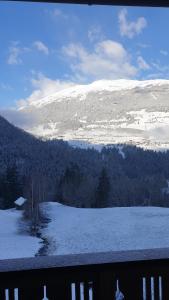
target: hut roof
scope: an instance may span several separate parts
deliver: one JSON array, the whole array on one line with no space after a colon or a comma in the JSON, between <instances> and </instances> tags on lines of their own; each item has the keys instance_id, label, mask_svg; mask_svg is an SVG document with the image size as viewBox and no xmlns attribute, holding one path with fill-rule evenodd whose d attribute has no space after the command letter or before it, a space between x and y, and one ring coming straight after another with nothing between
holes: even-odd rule
<instances>
[{"instance_id":1,"label":"hut roof","mask_svg":"<svg viewBox=\"0 0 169 300\"><path fill-rule=\"evenodd\" d=\"M16 205L21 206L27 201L25 198L21 197L19 197L15 202Z\"/></svg>"}]
</instances>

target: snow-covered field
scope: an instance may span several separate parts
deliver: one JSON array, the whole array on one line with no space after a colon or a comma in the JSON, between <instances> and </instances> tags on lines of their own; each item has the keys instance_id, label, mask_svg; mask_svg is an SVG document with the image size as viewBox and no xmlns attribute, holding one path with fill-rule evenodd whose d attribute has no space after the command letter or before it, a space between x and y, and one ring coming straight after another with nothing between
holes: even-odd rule
<instances>
[{"instance_id":1,"label":"snow-covered field","mask_svg":"<svg viewBox=\"0 0 169 300\"><path fill-rule=\"evenodd\" d=\"M38 251L41 246L40 245L41 239L34 237L29 236L26 232L22 232L23 228L21 228L22 222L21 224L22 212L14 209L9 209L11 210L0 210L0 259L17 258L30 257L35 255Z\"/></svg>"},{"instance_id":2,"label":"snow-covered field","mask_svg":"<svg viewBox=\"0 0 169 300\"><path fill-rule=\"evenodd\" d=\"M42 237L46 237L49 243L48 251L48 255L72 254L79 253L112 251L169 247L169 208L145 207L113 208L99 209L86 209L74 208L54 203L43 203L41 207L51 221L47 225L47 227L42 229ZM22 212L13 210L0 210L0 259L27 257L35 256L42 246L42 240L38 238L30 236L21 227L25 225L21 220Z\"/></svg>"},{"instance_id":3,"label":"snow-covered field","mask_svg":"<svg viewBox=\"0 0 169 300\"><path fill-rule=\"evenodd\" d=\"M42 207L52 221L48 223L48 228L43 230L42 234L47 237L50 243L49 251L49 255L93 252L127 250L169 247L169 208L145 207L113 208L97 209L83 209L64 206L57 203L44 203Z\"/></svg>"}]
</instances>

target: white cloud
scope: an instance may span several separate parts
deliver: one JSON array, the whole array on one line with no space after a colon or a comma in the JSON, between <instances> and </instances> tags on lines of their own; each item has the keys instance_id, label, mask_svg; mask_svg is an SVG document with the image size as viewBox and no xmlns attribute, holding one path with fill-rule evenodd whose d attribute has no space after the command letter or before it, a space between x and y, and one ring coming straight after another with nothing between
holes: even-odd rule
<instances>
[{"instance_id":1,"label":"white cloud","mask_svg":"<svg viewBox=\"0 0 169 300\"><path fill-rule=\"evenodd\" d=\"M153 62L152 60L151 65L152 74L149 74L150 79L152 77L165 78L165 79L169 78L169 65L165 64L166 65L160 64L162 63L158 60L154 61Z\"/></svg>"},{"instance_id":2,"label":"white cloud","mask_svg":"<svg viewBox=\"0 0 169 300\"><path fill-rule=\"evenodd\" d=\"M70 44L66 47L63 47L63 51L64 55L70 59L71 57L71 67L73 74L76 79L80 77L84 78L88 81L100 79L109 79L130 78L136 75L137 71L136 67L131 64L131 60L130 56L122 44L112 40L105 40L101 42L94 45L93 51L89 51L79 44Z\"/></svg>"},{"instance_id":3,"label":"white cloud","mask_svg":"<svg viewBox=\"0 0 169 300\"><path fill-rule=\"evenodd\" d=\"M33 48L31 47L26 47L22 46L20 42L18 41L13 41L11 44L11 45L8 50L9 56L8 54L7 63L10 65L18 65L23 63L22 56L25 53L32 51ZM50 54L49 53L49 50L47 46L42 42L39 39L32 44L37 50L42 52L46 55Z\"/></svg>"},{"instance_id":4,"label":"white cloud","mask_svg":"<svg viewBox=\"0 0 169 300\"><path fill-rule=\"evenodd\" d=\"M65 19L65 20L69 18L70 17L61 10L61 9L56 8L52 10L48 10L48 9L44 11L54 20L57 20L63 18L61 19Z\"/></svg>"},{"instance_id":5,"label":"white cloud","mask_svg":"<svg viewBox=\"0 0 169 300\"><path fill-rule=\"evenodd\" d=\"M48 48L43 42L39 41L35 41L33 44L36 48L38 51L42 52L46 55L50 54L49 53L49 49Z\"/></svg>"},{"instance_id":6,"label":"white cloud","mask_svg":"<svg viewBox=\"0 0 169 300\"><path fill-rule=\"evenodd\" d=\"M69 81L54 80L47 77L40 73L35 75L37 76L33 78L31 78L31 82L33 90L31 94L27 98L18 100L17 102L19 108L20 107L33 103L61 90L65 89L74 85L75 84Z\"/></svg>"},{"instance_id":7,"label":"white cloud","mask_svg":"<svg viewBox=\"0 0 169 300\"><path fill-rule=\"evenodd\" d=\"M104 37L101 27L97 25L98 26L92 26L88 31L88 37L90 42L94 42L104 39Z\"/></svg>"},{"instance_id":8,"label":"white cloud","mask_svg":"<svg viewBox=\"0 0 169 300\"><path fill-rule=\"evenodd\" d=\"M140 48L147 49L145 48L150 48L151 46L151 45L144 43L139 43L137 44Z\"/></svg>"},{"instance_id":9,"label":"white cloud","mask_svg":"<svg viewBox=\"0 0 169 300\"><path fill-rule=\"evenodd\" d=\"M65 13L64 14L62 10L58 9L54 9L52 12L53 16L58 17L62 17L67 18L67 15Z\"/></svg>"},{"instance_id":10,"label":"white cloud","mask_svg":"<svg viewBox=\"0 0 169 300\"><path fill-rule=\"evenodd\" d=\"M10 85L3 82L0 82L0 89L8 91L14 90L13 89Z\"/></svg>"},{"instance_id":11,"label":"white cloud","mask_svg":"<svg viewBox=\"0 0 169 300\"><path fill-rule=\"evenodd\" d=\"M135 21L128 21L127 18L127 11L126 9L122 9L119 13L118 17L119 21L120 31L121 36L127 36L128 38L132 38L136 35L140 34L145 27L147 26L147 22L145 18L144 17L140 17Z\"/></svg>"},{"instance_id":12,"label":"white cloud","mask_svg":"<svg viewBox=\"0 0 169 300\"><path fill-rule=\"evenodd\" d=\"M145 70L149 70L151 68L149 64L144 60L142 56L138 56L137 61L138 64L140 69Z\"/></svg>"},{"instance_id":13,"label":"white cloud","mask_svg":"<svg viewBox=\"0 0 169 300\"><path fill-rule=\"evenodd\" d=\"M21 57L23 53L29 52L32 50L28 47L25 47L21 46L19 41L13 41L11 44L11 45L8 50L9 54L8 58L7 59L7 63L10 65L18 65L23 63L21 62L23 62Z\"/></svg>"},{"instance_id":14,"label":"white cloud","mask_svg":"<svg viewBox=\"0 0 169 300\"><path fill-rule=\"evenodd\" d=\"M160 72L164 74L164 73L169 72L169 65L164 64L166 65L160 65L162 64L158 61L154 62L152 64L155 69Z\"/></svg>"},{"instance_id":15,"label":"white cloud","mask_svg":"<svg viewBox=\"0 0 169 300\"><path fill-rule=\"evenodd\" d=\"M68 15L63 12L63 10L59 9L55 9L52 11L53 17L58 18L59 17L64 19L68 19L70 17Z\"/></svg>"},{"instance_id":16,"label":"white cloud","mask_svg":"<svg viewBox=\"0 0 169 300\"><path fill-rule=\"evenodd\" d=\"M168 51L164 50L160 50L160 53L165 56L169 55L168 54Z\"/></svg>"},{"instance_id":17,"label":"white cloud","mask_svg":"<svg viewBox=\"0 0 169 300\"><path fill-rule=\"evenodd\" d=\"M22 63L22 58L21 60L20 55L22 52L21 48L18 46L13 46L9 47L9 56L7 60L7 63L10 65L17 65Z\"/></svg>"},{"instance_id":18,"label":"white cloud","mask_svg":"<svg viewBox=\"0 0 169 300\"><path fill-rule=\"evenodd\" d=\"M69 12L69 14L65 13L64 9L54 8L56 9L45 9L45 12L50 18L53 22L66 22L69 26L69 30L71 29L72 25L73 24L79 26L81 26L81 21L77 15Z\"/></svg>"},{"instance_id":19,"label":"white cloud","mask_svg":"<svg viewBox=\"0 0 169 300\"><path fill-rule=\"evenodd\" d=\"M163 74L159 72L160 73L151 73L146 76L146 79L156 79L163 78Z\"/></svg>"}]
</instances>

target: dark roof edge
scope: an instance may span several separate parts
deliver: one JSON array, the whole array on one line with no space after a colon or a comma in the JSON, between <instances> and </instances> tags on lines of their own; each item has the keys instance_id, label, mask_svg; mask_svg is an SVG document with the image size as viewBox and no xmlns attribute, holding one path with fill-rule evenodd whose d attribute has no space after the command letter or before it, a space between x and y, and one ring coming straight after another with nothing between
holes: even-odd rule
<instances>
[{"instance_id":1,"label":"dark roof edge","mask_svg":"<svg viewBox=\"0 0 169 300\"><path fill-rule=\"evenodd\" d=\"M76 0L33 0L11 0L9 1L25 2L29 2L54 3L58 3L63 4L61 3L74 4L78 4L97 5L109 5L128 6L136 6L155 7L169 7L169 1L167 0ZM5 0L7 1L9 0Z\"/></svg>"}]
</instances>

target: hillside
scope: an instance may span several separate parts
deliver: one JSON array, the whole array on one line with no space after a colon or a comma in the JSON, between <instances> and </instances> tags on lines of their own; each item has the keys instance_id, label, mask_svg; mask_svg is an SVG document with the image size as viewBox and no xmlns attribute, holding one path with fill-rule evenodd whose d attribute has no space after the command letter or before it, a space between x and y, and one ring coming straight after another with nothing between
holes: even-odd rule
<instances>
[{"instance_id":1,"label":"hillside","mask_svg":"<svg viewBox=\"0 0 169 300\"><path fill-rule=\"evenodd\" d=\"M7 207L5 208L10 208L18 196L25 194L26 198L30 196L31 191L30 187L33 181L35 186L43 182L43 186L47 185L48 188L41 188L46 190L47 189L55 193L55 187L53 183L53 179L54 177L57 183L57 166L61 172L62 168L63 147L67 151L68 146L61 141L53 143L48 143L38 139L26 132L11 124L0 115L0 208ZM52 197L48 191L47 196L49 193L49 200ZM47 195L45 191L43 195ZM8 203L6 205L1 203Z\"/></svg>"},{"instance_id":2,"label":"hillside","mask_svg":"<svg viewBox=\"0 0 169 300\"><path fill-rule=\"evenodd\" d=\"M73 148L67 143L59 140L51 141L43 141L34 137L20 129L10 124L4 119L0 117L0 208L13 208L13 204L17 197L23 196L31 201L33 195L36 202L51 201L55 201L55 199L64 204L76 207L89 207L140 206L169 206L169 202L167 184L169 177L168 160L169 162L169 151L165 152L144 151L143 149L135 147L122 145L116 145L110 148L103 148L102 150Z\"/></svg>"},{"instance_id":3,"label":"hillside","mask_svg":"<svg viewBox=\"0 0 169 300\"><path fill-rule=\"evenodd\" d=\"M141 146L145 148L160 149L169 147L168 137L169 115L169 103L168 99L169 91L169 80L149 80L145 81L123 80L100 80L87 85L78 85L58 92L36 101L29 101L15 111L7 111L2 113L12 122L37 136L40 136L46 139L63 139L67 141L83 141L87 143L98 144L111 144L126 143Z\"/></svg>"}]
</instances>

